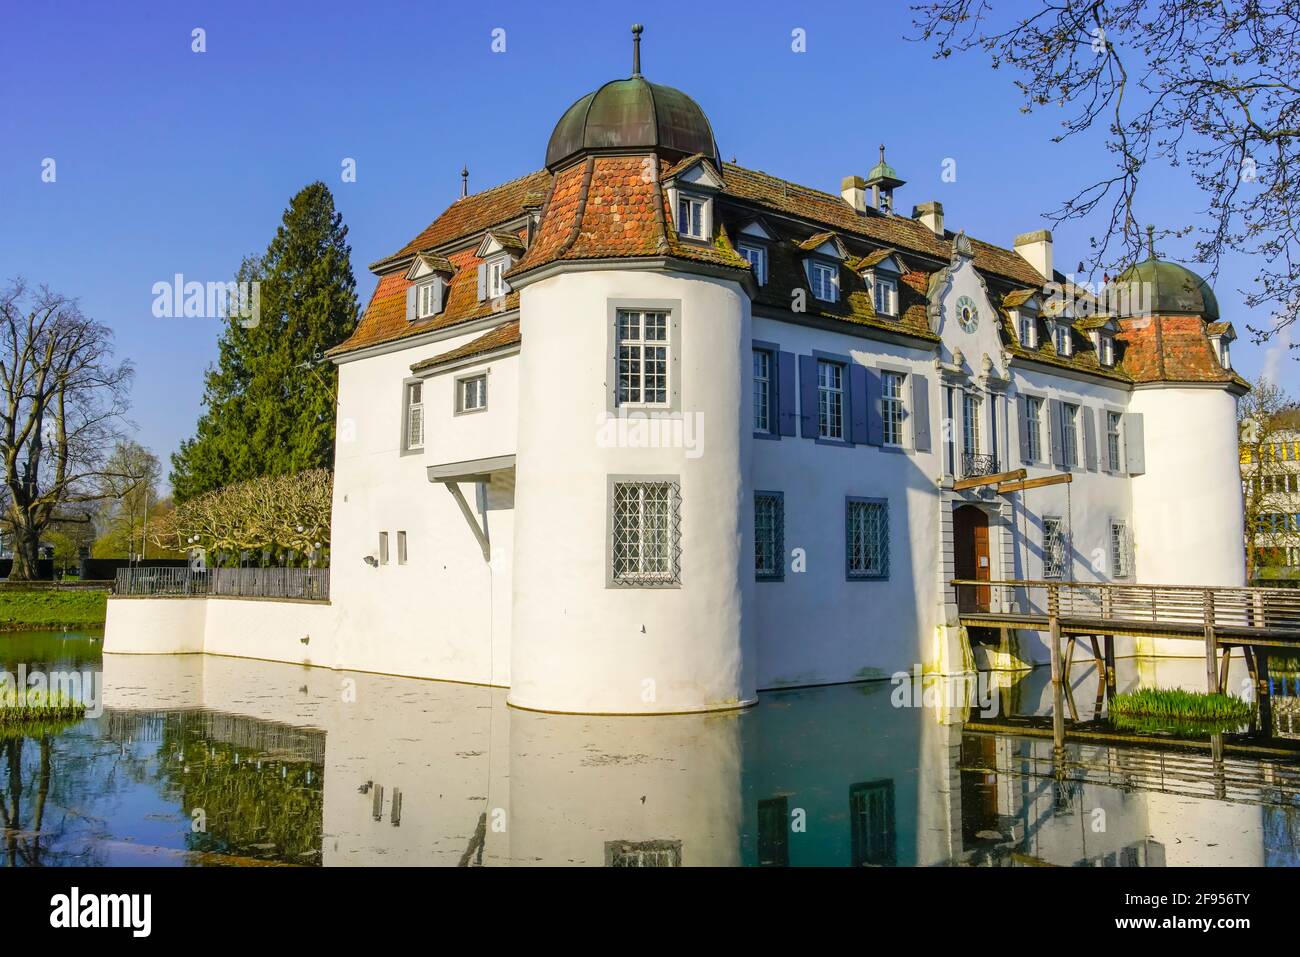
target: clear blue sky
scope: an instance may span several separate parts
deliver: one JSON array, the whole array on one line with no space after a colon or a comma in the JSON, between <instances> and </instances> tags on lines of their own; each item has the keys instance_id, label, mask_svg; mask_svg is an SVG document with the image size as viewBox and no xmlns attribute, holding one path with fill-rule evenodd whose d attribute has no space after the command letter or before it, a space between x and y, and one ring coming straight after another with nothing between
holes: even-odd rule
<instances>
[{"instance_id":1,"label":"clear blue sky","mask_svg":"<svg viewBox=\"0 0 1300 957\"><path fill-rule=\"evenodd\" d=\"M1009 70L992 71L979 54L934 61L928 47L912 41L906 2L792 4L755 0L743 6L700 3L368 3L290 0L130 3L51 2L8 5L0 30L0 280L20 275L81 299L83 310L115 329L119 351L137 364L132 413L141 441L166 459L197 421L204 369L214 358L219 325L211 320L153 318L151 286L178 273L202 282L231 279L243 256L264 250L292 193L317 178L330 185L349 230L360 301L366 303L375 283L365 264L397 250L457 196L462 162L476 191L540 168L552 126L571 101L630 68L629 24L644 22L644 74L692 94L710 116L723 156L833 193L844 175L867 172L884 141L891 163L908 182L895 197L901 212L924 200L942 200L949 227L1007 246L1015 234L1045 226L1040 214L1106 169L1107 157L1093 142L1051 145L1060 115L1051 110L1023 116ZM1228 262L1215 287L1225 316L1238 326L1235 365L1250 378L1267 366L1289 388L1300 378L1284 350L1250 344L1240 291L1251 279L1247 262ZM1200 194L1180 171L1146 180L1140 216L1160 224L1182 224L1204 205ZM1089 230L1073 226L1056 230L1056 266L1066 272L1079 261ZM807 53L791 52L791 30L806 29ZM207 52L191 52L191 30L205 29ZM42 160L57 161L57 182L41 182ZM356 159L357 182L341 182L342 161ZM956 159L956 182L941 181L941 163ZM1190 251L1189 241L1161 248L1171 259ZM506 52L492 52L492 33L505 29Z\"/></svg>"}]
</instances>

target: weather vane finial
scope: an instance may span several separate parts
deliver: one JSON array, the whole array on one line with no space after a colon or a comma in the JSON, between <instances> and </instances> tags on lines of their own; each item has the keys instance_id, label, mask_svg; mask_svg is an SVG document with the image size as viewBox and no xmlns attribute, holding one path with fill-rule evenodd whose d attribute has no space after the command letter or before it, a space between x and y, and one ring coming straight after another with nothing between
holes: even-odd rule
<instances>
[{"instance_id":1,"label":"weather vane finial","mask_svg":"<svg viewBox=\"0 0 1300 957\"><path fill-rule=\"evenodd\" d=\"M1154 244L1154 237L1155 227L1153 224L1149 224L1146 229L1147 234L1149 258L1154 259L1156 258L1156 254Z\"/></svg>"},{"instance_id":2,"label":"weather vane finial","mask_svg":"<svg viewBox=\"0 0 1300 957\"><path fill-rule=\"evenodd\" d=\"M634 24L631 28L633 36L633 76L641 77L641 70L640 49L641 37L644 27L640 24Z\"/></svg>"}]
</instances>

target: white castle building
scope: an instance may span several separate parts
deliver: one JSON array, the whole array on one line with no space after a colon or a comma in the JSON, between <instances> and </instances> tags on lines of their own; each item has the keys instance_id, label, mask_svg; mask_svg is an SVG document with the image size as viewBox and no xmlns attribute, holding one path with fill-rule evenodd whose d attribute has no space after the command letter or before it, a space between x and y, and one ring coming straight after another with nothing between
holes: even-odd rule
<instances>
[{"instance_id":1,"label":"white castle building","mask_svg":"<svg viewBox=\"0 0 1300 957\"><path fill-rule=\"evenodd\" d=\"M904 182L884 160L833 195L721 160L707 116L691 97L633 73L580 98L558 119L540 172L458 200L402 248L372 264L379 284L353 335L330 353L340 372L329 604L223 599L113 599L105 650L127 652L203 651L508 687L515 707L568 712L658 713L738 708L762 689L864 680L914 668L959 675L976 664L949 581L962 578L1244 585L1242 505L1234 408L1246 385L1229 367L1230 328L1203 280L1154 254L1119 278L1144 290L1128 307L1101 313L1054 268L1051 233L1027 232L1006 249L947 229L939 202L917 202L910 218L895 207ZM1034 479L1069 472L1073 481L1000 494L992 486L958 489L962 479L1022 468ZM980 663L1041 662L1045 646L1033 635L998 634Z\"/></svg>"}]
</instances>

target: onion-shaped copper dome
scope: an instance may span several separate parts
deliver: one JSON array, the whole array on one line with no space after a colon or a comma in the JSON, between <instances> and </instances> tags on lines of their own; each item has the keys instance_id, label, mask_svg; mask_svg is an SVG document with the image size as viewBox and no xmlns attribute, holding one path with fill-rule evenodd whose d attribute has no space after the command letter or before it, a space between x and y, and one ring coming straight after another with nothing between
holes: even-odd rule
<instances>
[{"instance_id":1,"label":"onion-shaped copper dome","mask_svg":"<svg viewBox=\"0 0 1300 957\"><path fill-rule=\"evenodd\" d=\"M616 151L649 149L672 160L699 153L707 156L720 166L718 150L708 118L695 101L680 90L647 81L640 73L639 47L641 27L633 26L634 44L633 76L612 81L583 97L566 110L554 129L547 148L546 167L552 171L579 154L590 151Z\"/></svg>"}]
</instances>

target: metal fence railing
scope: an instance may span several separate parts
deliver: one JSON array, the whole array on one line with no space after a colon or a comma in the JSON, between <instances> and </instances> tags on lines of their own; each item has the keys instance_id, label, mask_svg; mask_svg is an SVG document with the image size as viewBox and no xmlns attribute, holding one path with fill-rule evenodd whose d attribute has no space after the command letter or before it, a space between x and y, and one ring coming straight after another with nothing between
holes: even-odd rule
<instances>
[{"instance_id":1,"label":"metal fence railing","mask_svg":"<svg viewBox=\"0 0 1300 957\"><path fill-rule=\"evenodd\" d=\"M260 567L244 568L212 568L200 571L184 568L136 566L117 570L113 594L121 596L213 596L329 600L329 568Z\"/></svg>"}]
</instances>

